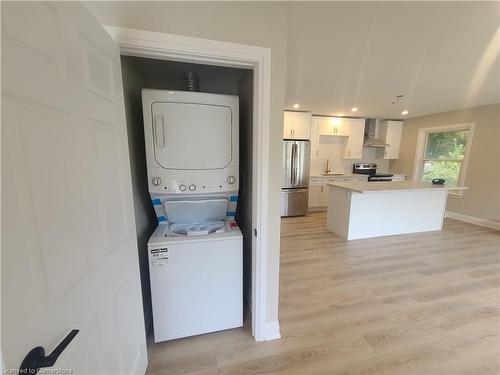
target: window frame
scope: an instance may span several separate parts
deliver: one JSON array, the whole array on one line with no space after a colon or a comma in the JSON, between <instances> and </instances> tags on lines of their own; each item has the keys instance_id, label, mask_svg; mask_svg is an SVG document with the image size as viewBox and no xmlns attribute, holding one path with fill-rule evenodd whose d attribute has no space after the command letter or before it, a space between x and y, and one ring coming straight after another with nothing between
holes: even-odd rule
<instances>
[{"instance_id":1,"label":"window frame","mask_svg":"<svg viewBox=\"0 0 500 375\"><path fill-rule=\"evenodd\" d=\"M464 157L462 161L458 178L457 186L463 186L465 181L473 137L474 133L475 123L466 123L462 124L458 124L439 126L434 127L420 128L418 132L417 142L413 170L413 181L422 181L421 179L425 158L425 154L427 146L428 136L431 133L436 133L449 132L463 130L468 130L468 134L464 152ZM449 196L457 198L461 198L464 190L449 190Z\"/></svg>"}]
</instances>

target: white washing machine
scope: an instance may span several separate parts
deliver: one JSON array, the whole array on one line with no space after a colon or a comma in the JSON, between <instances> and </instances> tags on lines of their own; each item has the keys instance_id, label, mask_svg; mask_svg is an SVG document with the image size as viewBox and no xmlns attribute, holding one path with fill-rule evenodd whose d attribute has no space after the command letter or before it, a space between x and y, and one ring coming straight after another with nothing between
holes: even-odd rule
<instances>
[{"instance_id":1,"label":"white washing machine","mask_svg":"<svg viewBox=\"0 0 500 375\"><path fill-rule=\"evenodd\" d=\"M155 342L168 340L232 328L241 327L243 323L242 271L243 267L242 252L242 235L234 220L211 216L188 222L179 222L167 207L171 224L159 225L149 240L148 245Z\"/></svg>"},{"instance_id":2,"label":"white washing machine","mask_svg":"<svg viewBox=\"0 0 500 375\"><path fill-rule=\"evenodd\" d=\"M148 242L148 248L155 343L162 341L243 326L243 281L242 234L234 219L238 200L239 170L238 137L238 98L234 96L186 92L155 90L142 90L149 189L159 225Z\"/></svg>"}]
</instances>

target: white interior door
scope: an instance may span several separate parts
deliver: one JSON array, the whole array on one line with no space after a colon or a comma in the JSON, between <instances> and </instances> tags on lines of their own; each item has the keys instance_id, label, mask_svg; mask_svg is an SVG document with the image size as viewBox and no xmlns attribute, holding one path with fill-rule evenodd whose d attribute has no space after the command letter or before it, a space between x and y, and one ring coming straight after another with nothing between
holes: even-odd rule
<instances>
[{"instance_id":1,"label":"white interior door","mask_svg":"<svg viewBox=\"0 0 500 375\"><path fill-rule=\"evenodd\" d=\"M118 46L79 3L2 2L2 333L2 354L4 367L18 369L24 357L34 346L43 346L49 354L71 329L81 330L52 367L69 369L75 374L121 374L144 373L147 361L128 151Z\"/></svg>"}]
</instances>

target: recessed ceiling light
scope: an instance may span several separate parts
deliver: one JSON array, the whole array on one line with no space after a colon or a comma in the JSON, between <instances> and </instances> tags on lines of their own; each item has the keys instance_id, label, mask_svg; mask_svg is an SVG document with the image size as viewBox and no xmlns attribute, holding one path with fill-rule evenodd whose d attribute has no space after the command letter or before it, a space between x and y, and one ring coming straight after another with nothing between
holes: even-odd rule
<instances>
[{"instance_id":1,"label":"recessed ceiling light","mask_svg":"<svg viewBox=\"0 0 500 375\"><path fill-rule=\"evenodd\" d=\"M409 113L407 112L409 111L405 110L401 112L402 115L406 115Z\"/></svg>"},{"instance_id":2,"label":"recessed ceiling light","mask_svg":"<svg viewBox=\"0 0 500 375\"><path fill-rule=\"evenodd\" d=\"M297 109L301 106L298 104L294 104L293 107L295 109Z\"/></svg>"},{"instance_id":3,"label":"recessed ceiling light","mask_svg":"<svg viewBox=\"0 0 500 375\"><path fill-rule=\"evenodd\" d=\"M353 112L357 112L358 110L358 108L356 107L352 107L351 110Z\"/></svg>"}]
</instances>

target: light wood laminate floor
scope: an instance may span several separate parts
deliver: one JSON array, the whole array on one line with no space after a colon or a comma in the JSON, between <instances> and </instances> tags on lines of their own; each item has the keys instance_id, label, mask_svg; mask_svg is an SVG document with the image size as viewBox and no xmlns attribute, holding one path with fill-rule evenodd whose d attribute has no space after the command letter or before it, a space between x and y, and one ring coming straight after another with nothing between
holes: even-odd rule
<instances>
[{"instance_id":1,"label":"light wood laminate floor","mask_svg":"<svg viewBox=\"0 0 500 375\"><path fill-rule=\"evenodd\" d=\"M248 324L243 328L151 345L149 349L149 374L305 374L362 375L379 374L415 375L485 375L500 374L500 232L447 219L443 231L351 241L347 243L325 228L325 213L315 213L301 218L287 218L282 221L280 284L280 319L282 339L258 344L251 338Z\"/></svg>"}]
</instances>

